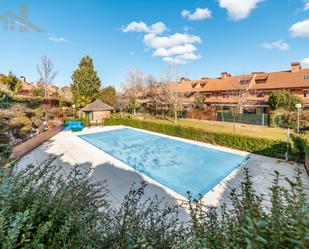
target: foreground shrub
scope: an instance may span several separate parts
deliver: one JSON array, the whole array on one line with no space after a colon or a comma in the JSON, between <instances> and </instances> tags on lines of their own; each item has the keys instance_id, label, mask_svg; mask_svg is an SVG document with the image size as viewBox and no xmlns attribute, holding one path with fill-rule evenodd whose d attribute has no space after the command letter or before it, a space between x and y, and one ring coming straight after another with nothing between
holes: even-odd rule
<instances>
[{"instance_id":1,"label":"foreground shrub","mask_svg":"<svg viewBox=\"0 0 309 249\"><path fill-rule=\"evenodd\" d=\"M219 211L215 208L211 208L206 211L202 203L198 201L194 201L189 203L192 219L192 239L197 248L308 248L309 244L309 215L308 210L309 206L301 179L301 172L297 171L296 177L292 180L286 179L289 184L288 188L281 187L279 183L280 179L279 173L275 172L273 183L271 190L271 196L267 199L263 196L256 194L247 168L245 170L245 176L240 193L237 193L235 189L231 192L230 197L231 207L224 204Z\"/></svg>"},{"instance_id":2,"label":"foreground shrub","mask_svg":"<svg viewBox=\"0 0 309 249\"><path fill-rule=\"evenodd\" d=\"M287 146L286 142L282 141L263 138L259 138L241 135L236 135L229 133L222 133L208 132L200 129L178 126L174 125L160 124L153 122L149 121L145 121L133 119L125 119L114 118L105 121L104 125L124 125L156 132L162 133L168 135L180 137L199 141L212 144L228 147L244 151L251 152L268 156L280 158L284 158ZM301 160L300 153L296 146L291 142L289 154L291 159L296 160Z\"/></svg>"},{"instance_id":3,"label":"foreground shrub","mask_svg":"<svg viewBox=\"0 0 309 249\"><path fill-rule=\"evenodd\" d=\"M177 218L178 214L177 207L172 208L162 207L162 201L156 197L152 200L141 201L146 184L142 182L140 187L129 190L119 209L113 208L106 187L103 182L94 182L89 176L89 172L81 173L77 167L71 172L66 174L58 167L54 166L51 159L38 168L30 166L13 177L0 178L0 248L177 248L177 243L183 234L181 225Z\"/></svg>"},{"instance_id":4,"label":"foreground shrub","mask_svg":"<svg viewBox=\"0 0 309 249\"><path fill-rule=\"evenodd\" d=\"M3 176L0 171L0 248L135 248L190 248L194 249L205 248L309 248L309 206L306 198L299 170L293 180L287 179L290 187L284 188L279 185L280 176L276 171L271 192L271 196L267 198L256 194L248 170L245 168L245 177L240 191L232 190L229 204L223 204L220 211L213 207L204 207L200 201L189 200L187 204L191 214L191 220L185 224L180 222L178 216L178 207L168 207L164 205L164 201L156 197L143 201L146 184L142 181L139 187L131 188L119 208L114 207L110 201L109 192L103 182L95 182L89 177L90 172L81 173L76 166L72 171L65 173L53 164L51 160L36 168L32 166L14 176Z\"/></svg>"}]
</instances>

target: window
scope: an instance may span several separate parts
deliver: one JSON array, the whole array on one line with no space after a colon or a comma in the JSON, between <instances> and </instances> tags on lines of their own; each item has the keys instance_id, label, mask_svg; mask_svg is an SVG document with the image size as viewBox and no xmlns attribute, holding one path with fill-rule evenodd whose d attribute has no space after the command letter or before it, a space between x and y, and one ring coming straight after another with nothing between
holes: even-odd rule
<instances>
[{"instance_id":1,"label":"window","mask_svg":"<svg viewBox=\"0 0 309 249\"><path fill-rule=\"evenodd\" d=\"M240 81L239 79L239 84L244 85L249 84L251 81L251 79L241 79Z\"/></svg>"},{"instance_id":2,"label":"window","mask_svg":"<svg viewBox=\"0 0 309 249\"><path fill-rule=\"evenodd\" d=\"M304 98L305 97L307 97L307 92L305 90L303 93Z\"/></svg>"},{"instance_id":3,"label":"window","mask_svg":"<svg viewBox=\"0 0 309 249\"><path fill-rule=\"evenodd\" d=\"M309 80L309 75L304 75L304 79L305 79Z\"/></svg>"},{"instance_id":4,"label":"window","mask_svg":"<svg viewBox=\"0 0 309 249\"><path fill-rule=\"evenodd\" d=\"M223 93L223 98L229 98L230 96L231 95L227 93Z\"/></svg>"},{"instance_id":5,"label":"window","mask_svg":"<svg viewBox=\"0 0 309 249\"><path fill-rule=\"evenodd\" d=\"M257 97L264 97L264 93L260 92L258 94L257 92Z\"/></svg>"},{"instance_id":6,"label":"window","mask_svg":"<svg viewBox=\"0 0 309 249\"><path fill-rule=\"evenodd\" d=\"M256 84L266 83L266 82L268 78L268 76L266 75L259 75L261 76L257 76L255 79Z\"/></svg>"},{"instance_id":7,"label":"window","mask_svg":"<svg viewBox=\"0 0 309 249\"><path fill-rule=\"evenodd\" d=\"M205 96L206 98L210 98L211 97L211 93L206 93Z\"/></svg>"}]
</instances>

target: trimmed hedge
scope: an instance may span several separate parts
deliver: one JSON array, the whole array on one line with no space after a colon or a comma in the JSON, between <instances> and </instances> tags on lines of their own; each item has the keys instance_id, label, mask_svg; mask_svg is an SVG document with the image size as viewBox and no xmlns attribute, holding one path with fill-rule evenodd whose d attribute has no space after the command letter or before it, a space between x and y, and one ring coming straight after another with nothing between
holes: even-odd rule
<instances>
[{"instance_id":1,"label":"trimmed hedge","mask_svg":"<svg viewBox=\"0 0 309 249\"><path fill-rule=\"evenodd\" d=\"M160 124L150 121L145 121L133 119L127 119L113 118L105 121L105 126L118 125L123 125L146 130L183 138L199 141L231 148L254 153L277 158L284 158L287 146L286 142L278 140L274 140L263 138L259 138L241 135L236 135L229 133L221 133L209 132L199 129L170 124L171 125L164 124ZM301 160L301 153L298 146L291 140L290 145L289 158L293 160Z\"/></svg>"}]
</instances>

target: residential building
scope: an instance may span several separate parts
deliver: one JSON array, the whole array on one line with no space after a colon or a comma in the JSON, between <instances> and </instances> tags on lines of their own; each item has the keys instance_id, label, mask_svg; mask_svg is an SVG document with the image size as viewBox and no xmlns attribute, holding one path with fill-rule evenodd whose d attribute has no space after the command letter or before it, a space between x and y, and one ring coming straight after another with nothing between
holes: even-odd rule
<instances>
[{"instance_id":1,"label":"residential building","mask_svg":"<svg viewBox=\"0 0 309 249\"><path fill-rule=\"evenodd\" d=\"M182 95L184 99L184 106L192 106L197 96L201 95L205 97L205 105L215 107L222 109L229 109L241 103L243 104L244 111L256 113L257 112L267 112L269 107L268 103L268 99L273 92L279 90L287 90L292 92L296 95L303 99L305 107L309 108L309 68L302 69L300 62L292 62L289 70L276 72L254 72L243 75L233 76L226 72L222 72L219 78L211 78L205 77L198 80L190 80L186 78L182 78L179 82L169 84L170 88ZM144 103L146 101L144 96L143 101Z\"/></svg>"},{"instance_id":2,"label":"residential building","mask_svg":"<svg viewBox=\"0 0 309 249\"><path fill-rule=\"evenodd\" d=\"M32 90L36 87L31 83L27 82L25 77L23 76L21 76L20 79L21 83L21 87L17 94L21 96L26 96L24 97L31 96L32 92Z\"/></svg>"}]
</instances>

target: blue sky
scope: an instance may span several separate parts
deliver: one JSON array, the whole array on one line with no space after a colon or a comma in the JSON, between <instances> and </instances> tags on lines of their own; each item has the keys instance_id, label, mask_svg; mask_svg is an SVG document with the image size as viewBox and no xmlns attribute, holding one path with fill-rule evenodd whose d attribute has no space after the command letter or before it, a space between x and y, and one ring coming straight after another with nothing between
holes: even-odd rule
<instances>
[{"instance_id":1,"label":"blue sky","mask_svg":"<svg viewBox=\"0 0 309 249\"><path fill-rule=\"evenodd\" d=\"M303 66L309 67L309 0L164 0L148 1L136 0L74 0L43 0L39 1L29 0L20 1L0 0L0 15L8 11L19 13L19 5L24 2L28 7L28 19L46 31L41 33L32 30L28 32L6 31L0 27L0 72L6 73L11 69L17 76L24 75L30 81L38 80L36 65L43 54L51 58L59 72L54 81L61 86L71 83L71 75L83 55L89 55L93 58L96 69L102 80L102 86L112 85L119 86L129 68L135 67L140 68L147 74L152 74L159 78L162 70L171 64L179 68L181 75L193 79L204 77L217 77L223 70L235 74L256 71L268 71L287 70L291 61L303 61Z\"/></svg>"}]
</instances>

